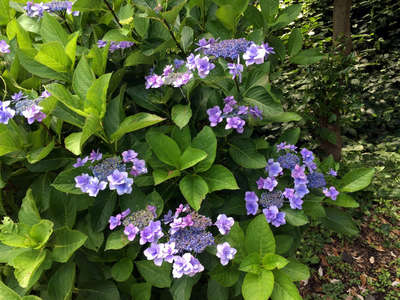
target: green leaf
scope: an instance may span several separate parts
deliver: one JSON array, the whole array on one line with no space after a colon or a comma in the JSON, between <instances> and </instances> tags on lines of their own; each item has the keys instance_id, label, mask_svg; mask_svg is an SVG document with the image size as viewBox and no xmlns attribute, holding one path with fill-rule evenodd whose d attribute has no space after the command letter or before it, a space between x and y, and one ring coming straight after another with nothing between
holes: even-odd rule
<instances>
[{"instance_id":1,"label":"green leaf","mask_svg":"<svg viewBox=\"0 0 400 300\"><path fill-rule=\"evenodd\" d=\"M204 126L202 130L195 137L192 142L192 147L203 150L207 153L207 157L202 161L195 166L195 172L202 172L206 171L211 167L215 160L216 154L217 144L217 140L215 135L212 129L208 126Z\"/></svg>"},{"instance_id":2,"label":"green leaf","mask_svg":"<svg viewBox=\"0 0 400 300\"><path fill-rule=\"evenodd\" d=\"M8 0L0 0L0 25L7 25L7 24L9 21L11 16L9 2ZM11 297L10 300L13 300ZM0 294L1 296L1 292ZM6 297L5 299L7 299Z\"/></svg>"},{"instance_id":3,"label":"green leaf","mask_svg":"<svg viewBox=\"0 0 400 300\"><path fill-rule=\"evenodd\" d=\"M235 222L230 231L225 237L225 239L231 246L237 250L237 254L235 255L235 259L239 261L244 255L244 250L245 236L243 231L238 222Z\"/></svg>"},{"instance_id":4,"label":"green leaf","mask_svg":"<svg viewBox=\"0 0 400 300\"><path fill-rule=\"evenodd\" d=\"M104 117L106 110L107 95L107 91L110 79L112 74L108 73L101 76L95 80L88 90L86 96L86 100L84 104L84 111L89 114L93 114L100 119Z\"/></svg>"},{"instance_id":5,"label":"green leaf","mask_svg":"<svg viewBox=\"0 0 400 300\"><path fill-rule=\"evenodd\" d=\"M71 66L71 68L73 68L75 64L76 57L77 43L79 36L79 32L76 32L71 35L71 36L65 47L65 51L67 55L70 59L72 63Z\"/></svg>"},{"instance_id":6,"label":"green leaf","mask_svg":"<svg viewBox=\"0 0 400 300\"><path fill-rule=\"evenodd\" d=\"M96 280L92 281L86 282L80 286L79 297L78 299L92 300L113 300L120 299L120 296L118 288L115 285L113 281L107 281Z\"/></svg>"},{"instance_id":7,"label":"green leaf","mask_svg":"<svg viewBox=\"0 0 400 300\"><path fill-rule=\"evenodd\" d=\"M27 49L32 48L32 42L29 33L23 29L16 19L12 19L7 25L7 30L6 28L8 40L12 40L16 35L17 39L18 45L20 49Z\"/></svg>"},{"instance_id":8,"label":"green leaf","mask_svg":"<svg viewBox=\"0 0 400 300\"><path fill-rule=\"evenodd\" d=\"M188 203L190 204L190 206L196 210L199 210L202 202L206 195L209 191L208 186L206 182L203 178L197 175L186 175L179 183L180 190Z\"/></svg>"},{"instance_id":9,"label":"green leaf","mask_svg":"<svg viewBox=\"0 0 400 300\"><path fill-rule=\"evenodd\" d=\"M242 287L242 295L245 300L265 300L269 298L272 292L274 285L274 276L272 272L267 270L262 270L259 275L248 273L245 276Z\"/></svg>"},{"instance_id":10,"label":"green leaf","mask_svg":"<svg viewBox=\"0 0 400 300\"><path fill-rule=\"evenodd\" d=\"M143 54L140 50L136 50L132 52L131 52L124 62L124 67L133 66L144 64L145 65L150 65L153 63L154 59L154 57L152 56L147 56Z\"/></svg>"},{"instance_id":11,"label":"green leaf","mask_svg":"<svg viewBox=\"0 0 400 300\"><path fill-rule=\"evenodd\" d=\"M87 113L83 111L83 102L78 96L72 95L70 91L66 89L63 85L56 83L51 84L46 86L46 90L50 92L53 97L54 97L71 110L76 113L82 116L87 117L88 115Z\"/></svg>"},{"instance_id":12,"label":"green leaf","mask_svg":"<svg viewBox=\"0 0 400 300\"><path fill-rule=\"evenodd\" d=\"M285 234L279 234L275 236L276 244L276 253L281 255L289 251L291 248L293 244L294 240L293 236Z\"/></svg>"},{"instance_id":13,"label":"green leaf","mask_svg":"<svg viewBox=\"0 0 400 300\"><path fill-rule=\"evenodd\" d=\"M281 270L279 270L274 272L275 281L273 291L271 297L272 300L301 300L302 298L300 295L296 286Z\"/></svg>"},{"instance_id":14,"label":"green leaf","mask_svg":"<svg viewBox=\"0 0 400 300\"><path fill-rule=\"evenodd\" d=\"M254 218L249 224L246 231L245 246L247 253L257 252L262 258L266 253L275 253L275 240L272 232L266 220L265 216L262 214Z\"/></svg>"},{"instance_id":15,"label":"green leaf","mask_svg":"<svg viewBox=\"0 0 400 300\"><path fill-rule=\"evenodd\" d=\"M13 290L6 285L1 281L0 282L0 299L5 300L21 300L21 297Z\"/></svg>"},{"instance_id":16,"label":"green leaf","mask_svg":"<svg viewBox=\"0 0 400 300\"><path fill-rule=\"evenodd\" d=\"M273 253L266 253L262 260L262 265L264 269L269 270L277 269L281 269L286 266L289 262L288 260L281 256Z\"/></svg>"},{"instance_id":17,"label":"green leaf","mask_svg":"<svg viewBox=\"0 0 400 300\"><path fill-rule=\"evenodd\" d=\"M11 265L15 268L14 275L18 282L21 287L26 288L33 285L35 281L39 279L36 275L41 265L44 261L46 257L46 253L47 253L45 249L39 250L30 249L15 257L12 262Z\"/></svg>"},{"instance_id":18,"label":"green leaf","mask_svg":"<svg viewBox=\"0 0 400 300\"><path fill-rule=\"evenodd\" d=\"M174 24L177 17L187 1L185 0L180 3L176 5L170 10L162 13L163 18L170 24Z\"/></svg>"},{"instance_id":19,"label":"green leaf","mask_svg":"<svg viewBox=\"0 0 400 300\"><path fill-rule=\"evenodd\" d=\"M195 277L183 276L182 278L176 279L174 280L172 285L170 289L170 292L174 300L189 300L191 295L193 286L197 283L200 278L200 275L196 275Z\"/></svg>"},{"instance_id":20,"label":"green leaf","mask_svg":"<svg viewBox=\"0 0 400 300\"><path fill-rule=\"evenodd\" d=\"M224 287L230 287L234 285L239 279L240 273L236 266L231 265L225 266L225 267L219 264L217 264L217 265L210 273L211 278L217 282Z\"/></svg>"},{"instance_id":21,"label":"green leaf","mask_svg":"<svg viewBox=\"0 0 400 300\"><path fill-rule=\"evenodd\" d=\"M56 19L56 18L52 16L47 13L46 12L41 20L40 32L41 36L46 43L51 42L58 42L65 46L67 43L68 39L68 35L67 33L62 26Z\"/></svg>"},{"instance_id":22,"label":"green leaf","mask_svg":"<svg viewBox=\"0 0 400 300\"><path fill-rule=\"evenodd\" d=\"M88 237L84 245L85 248L98 252L104 241L104 236L103 232L95 232L92 227L91 217L88 213L83 220L82 218L78 224L77 229L87 235Z\"/></svg>"},{"instance_id":23,"label":"green leaf","mask_svg":"<svg viewBox=\"0 0 400 300\"><path fill-rule=\"evenodd\" d=\"M72 255L77 250L86 242L87 236L81 232L76 230L72 230L67 228L62 228L55 231L55 235L54 248L52 254L53 259L58 262L67 262Z\"/></svg>"},{"instance_id":24,"label":"green leaf","mask_svg":"<svg viewBox=\"0 0 400 300\"><path fill-rule=\"evenodd\" d=\"M82 149L84 144L91 136L99 131L102 127L100 120L96 116L89 115L86 119L82 132L75 133L71 133L69 136L64 139L66 149L67 149L76 155L80 155L82 153Z\"/></svg>"},{"instance_id":25,"label":"green leaf","mask_svg":"<svg viewBox=\"0 0 400 300\"><path fill-rule=\"evenodd\" d=\"M72 295L72 290L74 286L76 271L76 267L74 263L69 263L61 265L50 279L48 283L48 290L49 298L56 300L62 300L71 299Z\"/></svg>"},{"instance_id":26,"label":"green leaf","mask_svg":"<svg viewBox=\"0 0 400 300\"><path fill-rule=\"evenodd\" d=\"M131 291L132 299L135 300L150 300L151 296L151 288L152 288L151 284L147 283L138 283L132 284Z\"/></svg>"},{"instance_id":27,"label":"green leaf","mask_svg":"<svg viewBox=\"0 0 400 300\"><path fill-rule=\"evenodd\" d=\"M219 7L216 12L215 14L216 16L226 28L232 31L235 29L236 23L236 17L237 13L235 9L230 5L224 5L220 7Z\"/></svg>"},{"instance_id":28,"label":"green leaf","mask_svg":"<svg viewBox=\"0 0 400 300\"><path fill-rule=\"evenodd\" d=\"M165 119L156 115L142 112L131 116L129 116L123 120L118 129L118 130L113 133L110 137L112 141L117 141L127 133L136 131L144 128L159 123Z\"/></svg>"},{"instance_id":29,"label":"green leaf","mask_svg":"<svg viewBox=\"0 0 400 300\"><path fill-rule=\"evenodd\" d=\"M215 191L222 190L234 190L239 189L235 178L229 169L221 165L217 164L212 166L209 170L201 174L202 178L206 181L209 188L210 193Z\"/></svg>"},{"instance_id":30,"label":"green leaf","mask_svg":"<svg viewBox=\"0 0 400 300\"><path fill-rule=\"evenodd\" d=\"M77 212L77 203L76 199L73 199L70 194L63 193L53 188L51 191L50 208L48 212L48 216L54 221L56 229L63 227L67 227L72 228L75 224Z\"/></svg>"},{"instance_id":31,"label":"green leaf","mask_svg":"<svg viewBox=\"0 0 400 300\"><path fill-rule=\"evenodd\" d=\"M21 207L18 213L18 216L19 222L29 225L33 225L40 222L41 220L39 212L37 208L35 200L33 197L32 190L28 189L24 198L23 198Z\"/></svg>"},{"instance_id":32,"label":"green leaf","mask_svg":"<svg viewBox=\"0 0 400 300\"><path fill-rule=\"evenodd\" d=\"M192 44L193 42L194 32L192 28L187 26L185 26L182 28L181 35L181 45L184 51L187 52L189 48Z\"/></svg>"},{"instance_id":33,"label":"green leaf","mask_svg":"<svg viewBox=\"0 0 400 300\"><path fill-rule=\"evenodd\" d=\"M80 11L82 12L91 11L106 10L106 6L104 5L104 1L100 0L78 0L74 2L73 7L73 11Z\"/></svg>"},{"instance_id":34,"label":"green leaf","mask_svg":"<svg viewBox=\"0 0 400 300\"><path fill-rule=\"evenodd\" d=\"M345 193L340 193L337 198L336 200L326 199L325 198L325 202L330 204L342 207L351 208L355 208L359 207L359 203L351 196Z\"/></svg>"},{"instance_id":35,"label":"green leaf","mask_svg":"<svg viewBox=\"0 0 400 300\"><path fill-rule=\"evenodd\" d=\"M139 272L147 282L158 288L165 288L170 287L172 282L171 273L171 264L165 263L165 262L159 267L155 265L153 261L135 261L136 265Z\"/></svg>"},{"instance_id":36,"label":"green leaf","mask_svg":"<svg viewBox=\"0 0 400 300\"><path fill-rule=\"evenodd\" d=\"M295 145L298 141L300 136L300 128L296 127L297 128L291 128L287 130L285 130L281 137L278 139L277 144L278 144L284 141L288 143L289 144Z\"/></svg>"},{"instance_id":37,"label":"green leaf","mask_svg":"<svg viewBox=\"0 0 400 300\"><path fill-rule=\"evenodd\" d=\"M309 268L305 265L301 263L300 263L293 259L289 259L289 263L280 271L283 273L293 281L298 281L307 280L310 276Z\"/></svg>"},{"instance_id":38,"label":"green leaf","mask_svg":"<svg viewBox=\"0 0 400 300\"><path fill-rule=\"evenodd\" d=\"M302 210L295 210L288 208L284 209L282 209L282 212L285 212L286 215L285 218L288 223L296 227L305 225L305 224L309 223L309 221L307 217Z\"/></svg>"},{"instance_id":39,"label":"green leaf","mask_svg":"<svg viewBox=\"0 0 400 300\"><path fill-rule=\"evenodd\" d=\"M297 28L293 29L289 37L288 44L288 54L292 57L299 53L300 49L301 50L303 44L302 33L301 35L301 30Z\"/></svg>"},{"instance_id":40,"label":"green leaf","mask_svg":"<svg viewBox=\"0 0 400 300\"><path fill-rule=\"evenodd\" d=\"M308 49L300 51L298 54L290 58L290 62L295 64L304 65L312 64L317 62L325 58L325 55L321 53L319 49L314 48L312 49Z\"/></svg>"},{"instance_id":41,"label":"green leaf","mask_svg":"<svg viewBox=\"0 0 400 300\"><path fill-rule=\"evenodd\" d=\"M170 179L181 175L181 172L178 170L168 170L158 169L154 169L153 172L153 177L155 185L157 185L165 181Z\"/></svg>"},{"instance_id":42,"label":"green leaf","mask_svg":"<svg viewBox=\"0 0 400 300\"><path fill-rule=\"evenodd\" d=\"M68 72L71 65L71 62L68 56L67 56L63 47L59 42L48 42L50 43L43 44L38 52L35 57L35 60L40 63L57 72L65 73Z\"/></svg>"},{"instance_id":43,"label":"green leaf","mask_svg":"<svg viewBox=\"0 0 400 300\"><path fill-rule=\"evenodd\" d=\"M180 163L179 161L180 166L180 170L184 170L188 168L192 167L203 160L207 157L207 153L202 150L194 148L193 148L189 146L180 157Z\"/></svg>"},{"instance_id":44,"label":"green leaf","mask_svg":"<svg viewBox=\"0 0 400 300\"><path fill-rule=\"evenodd\" d=\"M91 217L92 227L95 232L99 232L104 230L107 227L109 218L113 213L113 211L116 205L117 200L117 196L115 192L108 190L109 191L104 191L97 196L94 204L89 209L89 213Z\"/></svg>"},{"instance_id":45,"label":"green leaf","mask_svg":"<svg viewBox=\"0 0 400 300\"><path fill-rule=\"evenodd\" d=\"M86 98L87 93L89 89L92 85L96 78L85 57L83 55L77 66L74 72L72 82L72 86L75 92L81 99L85 100Z\"/></svg>"},{"instance_id":46,"label":"green leaf","mask_svg":"<svg viewBox=\"0 0 400 300\"><path fill-rule=\"evenodd\" d=\"M241 271L254 274L260 274L261 272L261 259L259 254L254 252L245 257L240 264L239 269Z\"/></svg>"},{"instance_id":47,"label":"green leaf","mask_svg":"<svg viewBox=\"0 0 400 300\"><path fill-rule=\"evenodd\" d=\"M276 120L278 115L284 113L282 106L278 98L274 98L264 87L260 86L254 86L245 92L244 99L243 99L245 103L252 106L256 106L262 111L263 117L263 121L255 121L261 123L273 120Z\"/></svg>"},{"instance_id":48,"label":"green leaf","mask_svg":"<svg viewBox=\"0 0 400 300\"><path fill-rule=\"evenodd\" d=\"M343 192L353 192L361 190L368 186L371 182L375 172L375 168L360 168L358 169L354 169L345 174L343 178L340 181L340 186L339 190Z\"/></svg>"},{"instance_id":49,"label":"green leaf","mask_svg":"<svg viewBox=\"0 0 400 300\"><path fill-rule=\"evenodd\" d=\"M350 216L346 213L336 208L330 207L326 207L328 208L325 208L326 213L326 217L322 219L323 224L333 230L337 232L345 234L351 236L357 235L359 233L358 229Z\"/></svg>"},{"instance_id":50,"label":"green leaf","mask_svg":"<svg viewBox=\"0 0 400 300\"><path fill-rule=\"evenodd\" d=\"M35 249L39 249L43 248L49 239L53 232L53 222L52 222L48 220L42 220L38 223L33 225L30 230L29 235L36 244L34 248Z\"/></svg>"},{"instance_id":51,"label":"green leaf","mask_svg":"<svg viewBox=\"0 0 400 300\"><path fill-rule=\"evenodd\" d=\"M187 125L190 120L192 116L192 111L189 105L183 105L180 104L173 106L171 112L171 116L174 123L181 129Z\"/></svg>"},{"instance_id":52,"label":"green leaf","mask_svg":"<svg viewBox=\"0 0 400 300\"><path fill-rule=\"evenodd\" d=\"M130 242L120 229L119 231L114 231L108 236L105 247L105 251L110 250L117 250L122 248L129 244Z\"/></svg>"},{"instance_id":53,"label":"green leaf","mask_svg":"<svg viewBox=\"0 0 400 300\"><path fill-rule=\"evenodd\" d=\"M54 149L55 143L54 138L49 144L43 147L30 151L27 155L27 159L29 163L33 164L38 162L43 159Z\"/></svg>"},{"instance_id":54,"label":"green leaf","mask_svg":"<svg viewBox=\"0 0 400 300\"><path fill-rule=\"evenodd\" d=\"M267 163L264 156L256 151L256 147L254 143L251 139L240 138L240 139L234 139L230 145L229 152L232 159L239 165L245 168L252 169L260 169L265 167Z\"/></svg>"},{"instance_id":55,"label":"green leaf","mask_svg":"<svg viewBox=\"0 0 400 300\"><path fill-rule=\"evenodd\" d=\"M179 169L180 163L181 152L179 147L175 141L166 135L158 132L153 132L149 131L146 135L146 140L155 154L159 160L169 165L174 166Z\"/></svg>"},{"instance_id":56,"label":"green leaf","mask_svg":"<svg viewBox=\"0 0 400 300\"><path fill-rule=\"evenodd\" d=\"M210 279L208 282L207 293L207 299L210 300L228 300L229 298L229 289L225 287L224 287L214 280Z\"/></svg>"},{"instance_id":57,"label":"green leaf","mask_svg":"<svg viewBox=\"0 0 400 300\"><path fill-rule=\"evenodd\" d=\"M276 14L277 15L279 8L279 0L261 0L260 3L262 13L267 23L272 23L275 18Z\"/></svg>"},{"instance_id":58,"label":"green leaf","mask_svg":"<svg viewBox=\"0 0 400 300\"><path fill-rule=\"evenodd\" d=\"M111 274L114 279L118 282L122 282L127 280L131 274L133 270L133 265L132 260L126 257L120 260L112 266L111 270Z\"/></svg>"}]
</instances>

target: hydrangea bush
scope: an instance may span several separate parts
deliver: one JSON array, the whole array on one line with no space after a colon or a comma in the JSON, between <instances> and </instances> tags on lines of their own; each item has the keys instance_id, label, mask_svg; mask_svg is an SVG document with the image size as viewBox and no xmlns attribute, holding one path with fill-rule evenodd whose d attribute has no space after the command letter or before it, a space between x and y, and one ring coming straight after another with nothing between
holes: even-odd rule
<instances>
[{"instance_id":1,"label":"hydrangea bush","mask_svg":"<svg viewBox=\"0 0 400 300\"><path fill-rule=\"evenodd\" d=\"M309 277L307 266L296 261L295 254L301 239L300 226L306 226L312 221L348 235L357 235L357 227L341 207L357 207L358 203L348 194L369 186L374 169L357 169L341 175L339 166L330 156L321 161L300 139L299 114L283 110L281 92L269 83L289 64L310 64L325 57L316 49L302 50L301 32L289 26L300 12L299 4L279 9L279 1L263 0L256 5L249 1L143 0L125 1L93 0L28 2L0 0L0 203L0 212L4 217L0 226L0 260L2 264L1 299L175 299L231 299L262 300L301 299L295 283ZM282 128L279 134L270 130L271 124Z\"/></svg>"}]
</instances>

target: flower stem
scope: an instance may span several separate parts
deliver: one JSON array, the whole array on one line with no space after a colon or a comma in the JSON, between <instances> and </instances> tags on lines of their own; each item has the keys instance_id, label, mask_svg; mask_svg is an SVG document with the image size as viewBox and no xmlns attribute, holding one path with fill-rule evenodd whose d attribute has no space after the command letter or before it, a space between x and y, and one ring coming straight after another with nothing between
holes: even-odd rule
<instances>
[{"instance_id":1,"label":"flower stem","mask_svg":"<svg viewBox=\"0 0 400 300\"><path fill-rule=\"evenodd\" d=\"M108 9L112 14L116 23L118 24L120 28L124 27L120 24L119 18L118 18L110 4L109 4L107 0L103 0L106 5Z\"/></svg>"},{"instance_id":2,"label":"flower stem","mask_svg":"<svg viewBox=\"0 0 400 300\"><path fill-rule=\"evenodd\" d=\"M168 23L165 19L162 19L162 23L166 26L170 34L170 35L174 41L177 46L184 55L185 53L185 52L177 40L174 34L171 29L170 25Z\"/></svg>"}]
</instances>

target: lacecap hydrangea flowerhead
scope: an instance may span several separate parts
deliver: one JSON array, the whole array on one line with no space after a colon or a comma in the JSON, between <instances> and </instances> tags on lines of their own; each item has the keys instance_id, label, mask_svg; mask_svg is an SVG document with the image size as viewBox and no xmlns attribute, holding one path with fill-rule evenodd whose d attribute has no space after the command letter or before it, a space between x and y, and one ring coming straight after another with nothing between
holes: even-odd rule
<instances>
[{"instance_id":1,"label":"lacecap hydrangea flowerhead","mask_svg":"<svg viewBox=\"0 0 400 300\"><path fill-rule=\"evenodd\" d=\"M13 118L17 115L25 117L28 123L31 124L35 122L35 121L40 122L44 120L47 116L42 111L43 108L39 105L41 101L50 96L49 92L45 91L38 97L32 100L21 91L12 95L10 100L4 102L0 101L0 123L4 124L8 124L9 120Z\"/></svg>"},{"instance_id":2,"label":"lacecap hydrangea flowerhead","mask_svg":"<svg viewBox=\"0 0 400 300\"><path fill-rule=\"evenodd\" d=\"M107 186L111 190L115 190L118 195L129 194L132 192L133 178L143 174L147 173L147 170L145 161L138 158L138 154L133 150L128 150L123 152L122 157L115 157L103 158L103 154L98 151L93 150L90 155L83 158L78 158L76 162L73 166L75 168L82 167L89 163L90 165L88 169L91 171L91 175L84 173L75 177L75 186L85 193L89 194L89 196L96 197L100 191L105 190Z\"/></svg>"},{"instance_id":3,"label":"lacecap hydrangea flowerhead","mask_svg":"<svg viewBox=\"0 0 400 300\"><path fill-rule=\"evenodd\" d=\"M239 133L243 133L246 122L245 120L250 116L257 118L262 119L262 113L257 106L243 106L239 105L233 96L229 96L224 99L225 104L222 110L219 106L215 106L207 110L208 115L211 127L215 127L224 120L226 120L226 124L225 129L235 129Z\"/></svg>"},{"instance_id":4,"label":"lacecap hydrangea flowerhead","mask_svg":"<svg viewBox=\"0 0 400 300\"><path fill-rule=\"evenodd\" d=\"M267 222L276 227L286 224L286 213L280 210L284 205L289 209L300 209L301 211L305 196L313 190L318 191L333 200L336 200L339 193L334 186L326 187L327 183L325 175L317 170L317 166L315 162L315 157L313 152L305 148L298 152L296 146L284 143L277 145L277 152L279 156L276 161L270 158L265 169L267 176L258 178L257 183L258 192L248 191L245 194L246 209L248 215L255 215L262 211L266 218ZM285 177L290 179L292 184L284 186L279 184L279 180ZM336 176L336 172L331 169L327 175Z\"/></svg>"},{"instance_id":5,"label":"lacecap hydrangea flowerhead","mask_svg":"<svg viewBox=\"0 0 400 300\"><path fill-rule=\"evenodd\" d=\"M156 220L156 208L148 205L146 209L131 213L129 209L115 216L111 216L109 221L111 231L122 225L124 228L123 232L127 237L129 241L134 241L137 235L140 245L150 244L143 252L147 259L153 261L155 265L161 266L163 262L172 263L173 267L172 273L174 278L180 278L185 275L192 277L196 274L203 271L204 267L195 256L205 251L207 247L215 246L215 238L209 230L210 226L216 226L221 235L225 235L229 233L234 223L234 219L223 214L219 215L215 223L209 218L194 211L187 205L180 204L174 213L170 211L160 220ZM219 258L222 265L227 265L235 256L237 250L233 248L226 242L216 246L217 251L216 256Z\"/></svg>"},{"instance_id":6,"label":"lacecap hydrangea flowerhead","mask_svg":"<svg viewBox=\"0 0 400 300\"><path fill-rule=\"evenodd\" d=\"M73 2L71 1L55 1L44 3L35 3L32 1L28 1L24 7L25 13L26 11L27 16L34 18L37 17L37 18L41 18L45 12L50 13L55 13L64 12L69 15L78 16L79 16L79 11L72 11Z\"/></svg>"},{"instance_id":7,"label":"lacecap hydrangea flowerhead","mask_svg":"<svg viewBox=\"0 0 400 300\"><path fill-rule=\"evenodd\" d=\"M194 51L197 53L191 53L187 56L185 61L176 59L173 64L165 66L162 74L151 73L145 77L146 81L146 88L159 88L163 86L167 86L180 87L185 85L197 75L199 79L205 79L212 71L215 67L215 63L218 58L222 58L228 61L227 69L232 78L241 81L244 68L242 61L248 66L255 64L263 64L267 59L269 54L275 54L274 50L266 43L261 45L257 45L253 42L243 38L219 41L212 39L201 39L197 44L199 47Z\"/></svg>"},{"instance_id":8,"label":"lacecap hydrangea flowerhead","mask_svg":"<svg viewBox=\"0 0 400 300\"><path fill-rule=\"evenodd\" d=\"M118 42L114 41L111 41L110 44L109 51L112 53L116 51L117 50L130 48L130 47L134 46L134 43L130 41L122 41ZM105 48L108 42L104 40L98 40L97 43L98 48Z\"/></svg>"}]
</instances>

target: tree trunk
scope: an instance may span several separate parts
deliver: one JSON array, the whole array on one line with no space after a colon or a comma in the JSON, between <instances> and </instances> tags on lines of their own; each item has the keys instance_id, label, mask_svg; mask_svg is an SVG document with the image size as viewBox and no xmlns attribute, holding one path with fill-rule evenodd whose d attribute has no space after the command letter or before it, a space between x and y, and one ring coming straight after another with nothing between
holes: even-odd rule
<instances>
[{"instance_id":1,"label":"tree trunk","mask_svg":"<svg viewBox=\"0 0 400 300\"><path fill-rule=\"evenodd\" d=\"M351 30L350 13L352 2L351 0L334 0L333 15L333 51L336 52L336 48L340 48L340 54L346 56L350 54L352 50ZM341 132L341 116L340 107L336 108L332 108L330 112L324 115L323 112L319 118L319 124L321 128L327 129L332 137L335 137L336 143L329 142L326 138L321 138L320 146L325 153L332 156L337 161L341 160L342 141ZM336 121L329 123L327 116L329 113L336 114ZM342 99L338 99L340 104Z\"/></svg>"}]
</instances>

